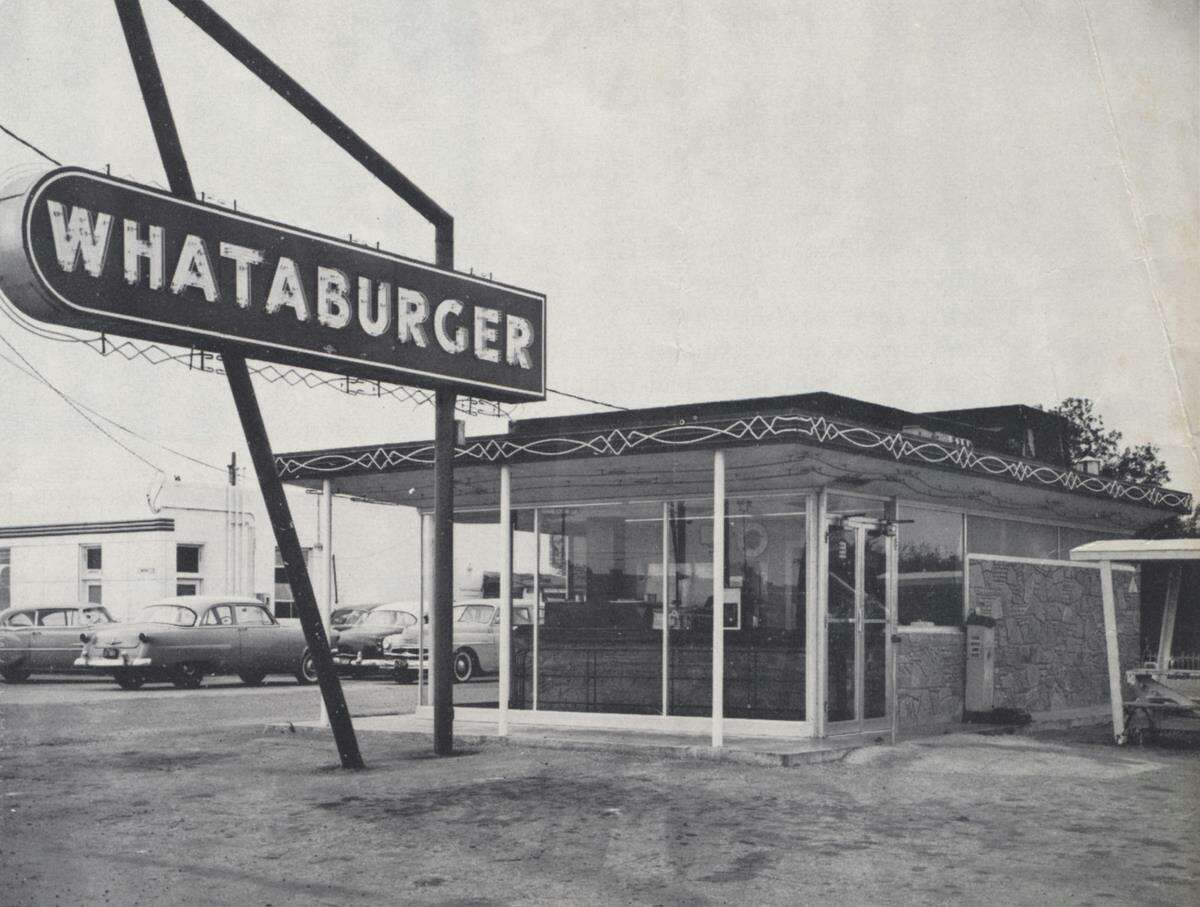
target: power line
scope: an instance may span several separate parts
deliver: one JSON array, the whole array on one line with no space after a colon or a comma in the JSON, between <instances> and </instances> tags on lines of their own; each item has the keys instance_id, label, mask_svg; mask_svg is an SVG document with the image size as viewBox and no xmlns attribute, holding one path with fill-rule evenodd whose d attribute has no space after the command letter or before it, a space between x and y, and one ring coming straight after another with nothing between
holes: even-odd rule
<instances>
[{"instance_id":1,"label":"power line","mask_svg":"<svg viewBox=\"0 0 1200 907\"><path fill-rule=\"evenodd\" d=\"M191 462L224 474L228 471L225 467L208 463L163 443L147 437L89 406L72 398L62 391L58 392L73 405L82 409L122 431L145 442ZM22 373L36 380L45 381L42 377L27 369L1 353L0 358Z\"/></svg>"},{"instance_id":2,"label":"power line","mask_svg":"<svg viewBox=\"0 0 1200 907\"><path fill-rule=\"evenodd\" d=\"M48 161L58 166L62 166L61 162L52 157L40 148L18 135L0 122L0 130L21 144L27 147Z\"/></svg>"},{"instance_id":3,"label":"power line","mask_svg":"<svg viewBox=\"0 0 1200 907\"><path fill-rule=\"evenodd\" d=\"M547 392L580 401L608 407L617 410L627 411L629 407L626 407L597 400L548 387Z\"/></svg>"},{"instance_id":4,"label":"power line","mask_svg":"<svg viewBox=\"0 0 1200 907\"><path fill-rule=\"evenodd\" d=\"M0 340L13 351L29 369L35 377L61 398L98 431L129 454L141 462L160 473L165 472L160 467L143 456L118 439L92 418L68 396L42 375L20 352L8 339L0 334Z\"/></svg>"}]
</instances>

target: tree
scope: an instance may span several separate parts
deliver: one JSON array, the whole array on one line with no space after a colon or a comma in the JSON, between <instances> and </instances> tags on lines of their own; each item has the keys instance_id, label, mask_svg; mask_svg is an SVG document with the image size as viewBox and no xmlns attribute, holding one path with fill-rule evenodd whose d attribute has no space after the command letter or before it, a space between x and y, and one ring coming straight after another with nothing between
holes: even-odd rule
<instances>
[{"instance_id":1,"label":"tree","mask_svg":"<svg viewBox=\"0 0 1200 907\"><path fill-rule=\"evenodd\" d=\"M1095 412L1092 401L1085 398L1068 397L1050 411L1065 418L1068 450L1072 460L1076 462L1085 458L1095 458L1100 462L1100 475L1133 483L1160 486L1169 481L1170 475L1166 464L1160 459L1158 447L1150 443L1121 447L1122 435L1120 431L1107 429L1101 416Z\"/></svg>"}]
</instances>

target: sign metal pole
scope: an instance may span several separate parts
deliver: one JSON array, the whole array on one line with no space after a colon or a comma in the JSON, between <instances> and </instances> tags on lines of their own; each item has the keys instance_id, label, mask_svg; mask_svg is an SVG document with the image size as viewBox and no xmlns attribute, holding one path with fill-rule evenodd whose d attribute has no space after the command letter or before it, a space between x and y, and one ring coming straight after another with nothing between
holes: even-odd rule
<instances>
[{"instance_id":1,"label":"sign metal pole","mask_svg":"<svg viewBox=\"0 0 1200 907\"><path fill-rule=\"evenodd\" d=\"M363 763L345 699L334 667L302 551L281 482L276 471L267 433L243 356L227 350L222 352L223 364L296 603L310 654L314 661L323 698L343 767L361 769ZM194 200L195 193L142 11L138 0L114 0L160 154L173 194Z\"/></svg>"}]
</instances>

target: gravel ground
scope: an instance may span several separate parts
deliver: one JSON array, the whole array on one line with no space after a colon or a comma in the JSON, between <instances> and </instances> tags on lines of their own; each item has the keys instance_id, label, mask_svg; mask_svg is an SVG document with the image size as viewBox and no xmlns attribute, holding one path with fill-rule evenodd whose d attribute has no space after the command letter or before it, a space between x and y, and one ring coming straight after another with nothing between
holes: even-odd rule
<instances>
[{"instance_id":1,"label":"gravel ground","mask_svg":"<svg viewBox=\"0 0 1200 907\"><path fill-rule=\"evenodd\" d=\"M839 764L784 769L606 753L525 748L498 743L442 760L431 757L427 738L366 736L362 743L369 770L351 774L338 769L331 741L231 726L161 734L4 747L0 779L0 902L9 905L69 903L335 904L369 901L414 904L545 904L1054 903L1197 904L1200 760L1194 750L1162 748L1115 749L1099 734L992 737L960 735L857 751Z\"/></svg>"}]
</instances>

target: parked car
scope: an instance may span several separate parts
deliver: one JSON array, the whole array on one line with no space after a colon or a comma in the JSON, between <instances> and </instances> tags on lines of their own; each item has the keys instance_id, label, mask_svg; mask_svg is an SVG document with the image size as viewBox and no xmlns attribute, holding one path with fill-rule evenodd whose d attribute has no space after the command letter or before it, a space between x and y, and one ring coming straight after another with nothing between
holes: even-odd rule
<instances>
[{"instance_id":1,"label":"parked car","mask_svg":"<svg viewBox=\"0 0 1200 907\"><path fill-rule=\"evenodd\" d=\"M150 681L168 681L181 688L197 688L206 675L237 674L246 685L259 685L268 674L291 674L303 685L317 682L316 669L299 626L280 624L256 598L229 596L182 596L159 600L143 608L136 622L100 626L77 636L83 643L82 652L74 665L94 672L110 672L122 689L136 689Z\"/></svg>"},{"instance_id":2,"label":"parked car","mask_svg":"<svg viewBox=\"0 0 1200 907\"><path fill-rule=\"evenodd\" d=\"M33 673L51 673L72 672L81 648L81 629L114 623L110 614L100 605L74 605L14 608L0 613L0 674L8 684L24 681Z\"/></svg>"},{"instance_id":3,"label":"parked car","mask_svg":"<svg viewBox=\"0 0 1200 907\"><path fill-rule=\"evenodd\" d=\"M391 668L391 662L379 662L383 638L401 629L416 625L419 603L403 601L383 604L373 608L354 624L334 631L330 637L331 651L335 665L352 675L360 675L374 668L382 667Z\"/></svg>"},{"instance_id":4,"label":"parked car","mask_svg":"<svg viewBox=\"0 0 1200 907\"><path fill-rule=\"evenodd\" d=\"M453 669L456 681L464 682L481 673L494 673L499 670L500 608L497 599L482 599L461 602L454 607L453 638L454 652ZM420 655L417 629L415 624L401 632L390 635L382 641L381 662L392 667L397 682L411 680L419 669L427 668L430 639L427 628L424 660ZM513 602L512 625L515 633L520 627L531 626L531 605Z\"/></svg>"},{"instance_id":5,"label":"parked car","mask_svg":"<svg viewBox=\"0 0 1200 907\"><path fill-rule=\"evenodd\" d=\"M330 625L332 630L340 630L358 623L369 613L378 607L378 604L368 604L335 608L330 614Z\"/></svg>"}]
</instances>

